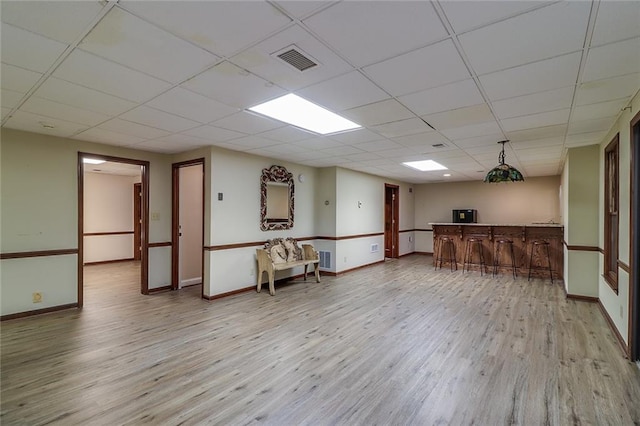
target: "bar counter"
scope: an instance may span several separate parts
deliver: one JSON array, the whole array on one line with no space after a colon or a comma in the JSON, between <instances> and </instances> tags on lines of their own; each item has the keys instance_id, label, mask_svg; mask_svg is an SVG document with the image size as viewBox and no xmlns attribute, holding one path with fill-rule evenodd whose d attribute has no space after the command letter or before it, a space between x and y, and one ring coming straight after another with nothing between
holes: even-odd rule
<instances>
[{"instance_id":1,"label":"bar counter","mask_svg":"<svg viewBox=\"0 0 640 426\"><path fill-rule=\"evenodd\" d=\"M507 239L513 241L513 246L516 268L518 276L528 276L529 270L529 262L533 241L542 240L549 242L549 252L554 281L563 279L563 225L553 223L511 224L444 223L430 223L433 229L434 247L434 266L436 259L436 242L440 237L445 236L452 238L455 248L455 257L458 268L462 270L467 240L472 237L482 239L482 251L486 265L485 272L491 273L493 266L496 240ZM532 276L549 279L549 273L546 269L546 251L543 246L539 249L535 251L531 262L533 265ZM475 249L473 252L471 270L479 271L479 255ZM509 266L500 266L497 272L501 274L511 274L513 269ZM500 255L500 263L509 263L509 256L504 257ZM450 267L449 263L444 259L441 268Z\"/></svg>"}]
</instances>

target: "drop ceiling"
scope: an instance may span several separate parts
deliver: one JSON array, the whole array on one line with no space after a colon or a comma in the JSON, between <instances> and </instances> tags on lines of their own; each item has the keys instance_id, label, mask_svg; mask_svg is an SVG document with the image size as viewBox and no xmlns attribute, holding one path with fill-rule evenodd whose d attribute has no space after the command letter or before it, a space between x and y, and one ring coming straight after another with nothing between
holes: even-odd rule
<instances>
[{"instance_id":1,"label":"drop ceiling","mask_svg":"<svg viewBox=\"0 0 640 426\"><path fill-rule=\"evenodd\" d=\"M2 127L164 153L177 153L205 146L215 146L315 167L337 166L414 183L481 179L497 162L500 140L509 139L505 159L529 177L559 174L567 148L599 143L640 88L640 2L634 1L430 1L122 1L114 2L1 1ZM321 136L248 112L247 107L293 92L363 125L361 130ZM302 73L276 56L293 46L318 64ZM433 159L449 168L450 178L441 172L421 172L402 166L401 162Z\"/></svg>"}]
</instances>

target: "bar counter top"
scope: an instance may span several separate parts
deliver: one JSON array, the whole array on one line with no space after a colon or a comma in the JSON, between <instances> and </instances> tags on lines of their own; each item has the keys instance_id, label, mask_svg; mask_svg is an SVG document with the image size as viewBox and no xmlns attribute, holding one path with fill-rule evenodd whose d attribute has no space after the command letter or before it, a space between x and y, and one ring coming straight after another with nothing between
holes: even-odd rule
<instances>
[{"instance_id":1,"label":"bar counter top","mask_svg":"<svg viewBox=\"0 0 640 426\"><path fill-rule=\"evenodd\" d=\"M563 227L563 225L559 223L554 223L546 222L544 223L538 223L516 224L503 224L481 223L429 223L429 225L435 225L458 226L458 225L465 226L476 226L485 227L489 226L494 227Z\"/></svg>"}]
</instances>

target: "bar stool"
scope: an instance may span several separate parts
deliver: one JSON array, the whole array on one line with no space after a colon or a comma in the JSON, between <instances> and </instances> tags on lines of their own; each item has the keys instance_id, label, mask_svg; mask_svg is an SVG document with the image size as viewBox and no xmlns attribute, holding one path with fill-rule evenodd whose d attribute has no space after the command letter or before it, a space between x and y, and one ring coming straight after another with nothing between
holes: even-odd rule
<instances>
[{"instance_id":1,"label":"bar stool","mask_svg":"<svg viewBox=\"0 0 640 426\"><path fill-rule=\"evenodd\" d=\"M450 262L451 271L454 271L454 265L457 271L456 255L455 250L455 244L452 238L447 236L443 236L439 238L437 253L435 265L435 269L438 269L438 262L440 270L442 266L443 259ZM448 255L445 259L444 254L446 250Z\"/></svg>"},{"instance_id":2,"label":"bar stool","mask_svg":"<svg viewBox=\"0 0 640 426\"><path fill-rule=\"evenodd\" d=\"M463 262L463 274L466 266L467 271L469 271L469 266L473 265L472 264L473 252L474 247L478 249L480 270L482 276L486 264L485 264L483 252L483 241L481 238L471 237L466 241L465 250L465 254Z\"/></svg>"},{"instance_id":3,"label":"bar stool","mask_svg":"<svg viewBox=\"0 0 640 426\"><path fill-rule=\"evenodd\" d=\"M535 240L531 242L530 255L529 266L528 279L530 281L532 269L541 270L548 269L552 285L553 283L553 277L550 259L550 254L549 249L550 243L545 240ZM533 261L534 251L540 256L541 247L545 247L541 254L546 258L546 267L542 265L533 267Z\"/></svg>"},{"instance_id":4,"label":"bar stool","mask_svg":"<svg viewBox=\"0 0 640 426\"><path fill-rule=\"evenodd\" d=\"M497 275L498 267L501 266L511 266L514 279L515 279L517 275L516 271L515 258L513 246L513 241L508 239L498 239L496 243L494 251L493 276ZM510 253L510 264L499 264L499 257L502 252L504 258L504 250L507 249Z\"/></svg>"}]
</instances>

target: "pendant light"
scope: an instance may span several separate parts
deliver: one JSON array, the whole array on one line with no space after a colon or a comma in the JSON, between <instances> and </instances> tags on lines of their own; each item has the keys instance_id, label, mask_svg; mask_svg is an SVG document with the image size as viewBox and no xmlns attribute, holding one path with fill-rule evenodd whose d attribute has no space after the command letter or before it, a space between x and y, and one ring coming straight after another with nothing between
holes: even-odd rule
<instances>
[{"instance_id":1,"label":"pendant light","mask_svg":"<svg viewBox=\"0 0 640 426\"><path fill-rule=\"evenodd\" d=\"M502 148L498 158L500 164L489 171L484 179L484 182L494 183L501 182L507 182L524 181L522 173L510 165L505 163L505 157L504 144L508 142L508 140L504 140L497 143L502 144Z\"/></svg>"}]
</instances>

